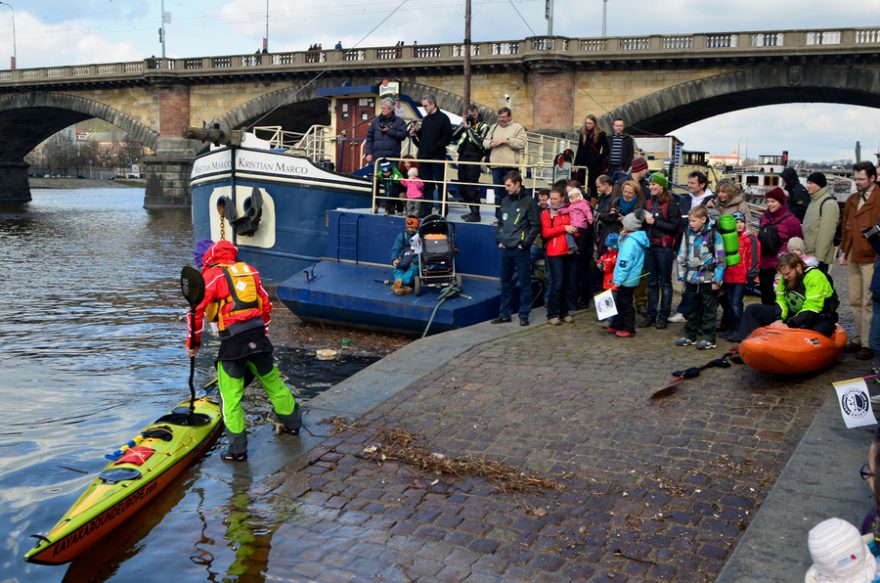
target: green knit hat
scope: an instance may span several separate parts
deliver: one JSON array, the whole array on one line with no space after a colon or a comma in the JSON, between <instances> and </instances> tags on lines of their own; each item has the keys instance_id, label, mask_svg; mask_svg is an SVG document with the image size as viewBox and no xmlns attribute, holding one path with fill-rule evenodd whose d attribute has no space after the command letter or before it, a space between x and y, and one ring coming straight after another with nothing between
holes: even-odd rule
<instances>
[{"instance_id":1,"label":"green knit hat","mask_svg":"<svg viewBox=\"0 0 880 583\"><path fill-rule=\"evenodd\" d=\"M664 189L668 189L668 181L666 177L660 172L654 172L650 177L650 182L658 184L664 188Z\"/></svg>"}]
</instances>

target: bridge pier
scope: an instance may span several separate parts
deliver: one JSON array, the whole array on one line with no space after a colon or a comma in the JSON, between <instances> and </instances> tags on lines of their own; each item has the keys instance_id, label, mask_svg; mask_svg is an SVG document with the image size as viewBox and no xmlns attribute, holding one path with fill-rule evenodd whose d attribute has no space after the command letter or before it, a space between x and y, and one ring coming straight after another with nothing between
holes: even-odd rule
<instances>
[{"instance_id":1,"label":"bridge pier","mask_svg":"<svg viewBox=\"0 0 880 583\"><path fill-rule=\"evenodd\" d=\"M529 82L533 89L533 126L537 132L548 134L557 134L570 133L576 125L573 118L574 112L574 102L576 91L574 70L569 63L553 59L542 59L529 62Z\"/></svg>"},{"instance_id":2,"label":"bridge pier","mask_svg":"<svg viewBox=\"0 0 880 583\"><path fill-rule=\"evenodd\" d=\"M142 160L146 182L144 209L189 208L191 203L189 183L196 149L193 145L193 141L180 138L159 137L156 154Z\"/></svg>"},{"instance_id":3,"label":"bridge pier","mask_svg":"<svg viewBox=\"0 0 880 583\"><path fill-rule=\"evenodd\" d=\"M23 203L31 201L31 197L28 179L28 172L29 164L23 161L17 162L0 161L0 203Z\"/></svg>"}]
</instances>

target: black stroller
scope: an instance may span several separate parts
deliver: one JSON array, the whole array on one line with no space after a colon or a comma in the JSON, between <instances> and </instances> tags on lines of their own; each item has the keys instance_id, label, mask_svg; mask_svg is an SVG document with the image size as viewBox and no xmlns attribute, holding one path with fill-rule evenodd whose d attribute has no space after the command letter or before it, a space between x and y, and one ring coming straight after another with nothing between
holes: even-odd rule
<instances>
[{"instance_id":1,"label":"black stroller","mask_svg":"<svg viewBox=\"0 0 880 583\"><path fill-rule=\"evenodd\" d=\"M418 273L414 280L414 295L420 295L423 288L431 287L436 288L444 288L454 285L461 288L461 275L456 273L454 259L455 249L453 233L448 222L442 216L433 214L424 218L419 227L418 233L422 243L422 251L418 256Z\"/></svg>"}]
</instances>

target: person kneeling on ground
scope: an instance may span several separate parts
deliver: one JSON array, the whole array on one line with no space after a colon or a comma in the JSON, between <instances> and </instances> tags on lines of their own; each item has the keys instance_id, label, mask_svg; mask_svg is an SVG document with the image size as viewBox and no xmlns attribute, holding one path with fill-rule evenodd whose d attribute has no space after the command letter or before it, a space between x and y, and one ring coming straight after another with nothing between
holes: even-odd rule
<instances>
[{"instance_id":1,"label":"person kneeling on ground","mask_svg":"<svg viewBox=\"0 0 880 583\"><path fill-rule=\"evenodd\" d=\"M216 324L219 332L220 345L217 357L218 386L222 399L222 412L228 438L228 449L221 457L228 461L245 461L247 457L247 440L245 416L241 403L244 392L246 375L253 374L260 380L271 402L278 421L275 425L277 433L299 434L301 423L301 411L290 391L282 380L273 359L273 346L266 335L272 308L269 298L261 283L258 272L246 263L237 261L238 249L229 241L221 240L213 245L204 253L202 272L205 283L205 297L193 312L187 314L188 328L197 331L192 338L188 335L186 345L189 356L194 357L200 346L202 328L204 319ZM188 321L195 316L194 326Z\"/></svg>"},{"instance_id":2,"label":"person kneeling on ground","mask_svg":"<svg viewBox=\"0 0 880 583\"><path fill-rule=\"evenodd\" d=\"M781 277L776 290L776 305L748 304L743 314L739 330L729 336L730 341L739 342L746 338L756 329L763 326L784 326L814 330L828 337L833 334L838 317L837 310L837 297L829 278L818 268L808 267L796 253L784 253L777 261L777 270Z\"/></svg>"},{"instance_id":3,"label":"person kneeling on ground","mask_svg":"<svg viewBox=\"0 0 880 583\"><path fill-rule=\"evenodd\" d=\"M391 262L394 269L392 291L399 296L411 293L414 279L418 272L418 254L416 250L418 239L416 232L420 220L415 216L411 215L406 218L406 230L398 234L393 244L391 254Z\"/></svg>"}]
</instances>

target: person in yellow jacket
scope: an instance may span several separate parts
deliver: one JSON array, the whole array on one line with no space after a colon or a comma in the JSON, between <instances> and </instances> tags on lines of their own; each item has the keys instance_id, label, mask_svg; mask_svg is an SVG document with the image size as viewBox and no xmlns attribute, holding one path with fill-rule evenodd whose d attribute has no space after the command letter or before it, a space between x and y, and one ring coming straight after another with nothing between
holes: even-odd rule
<instances>
[{"instance_id":1,"label":"person in yellow jacket","mask_svg":"<svg viewBox=\"0 0 880 583\"><path fill-rule=\"evenodd\" d=\"M808 267L796 253L785 253L777 260L777 271L780 275L776 290L776 301L775 305L749 304L743 314L739 330L728 337L733 342L740 342L748 336L756 329L763 326L782 326L814 330L828 337L832 337L838 317L839 300L829 277L818 268Z\"/></svg>"}]
</instances>

